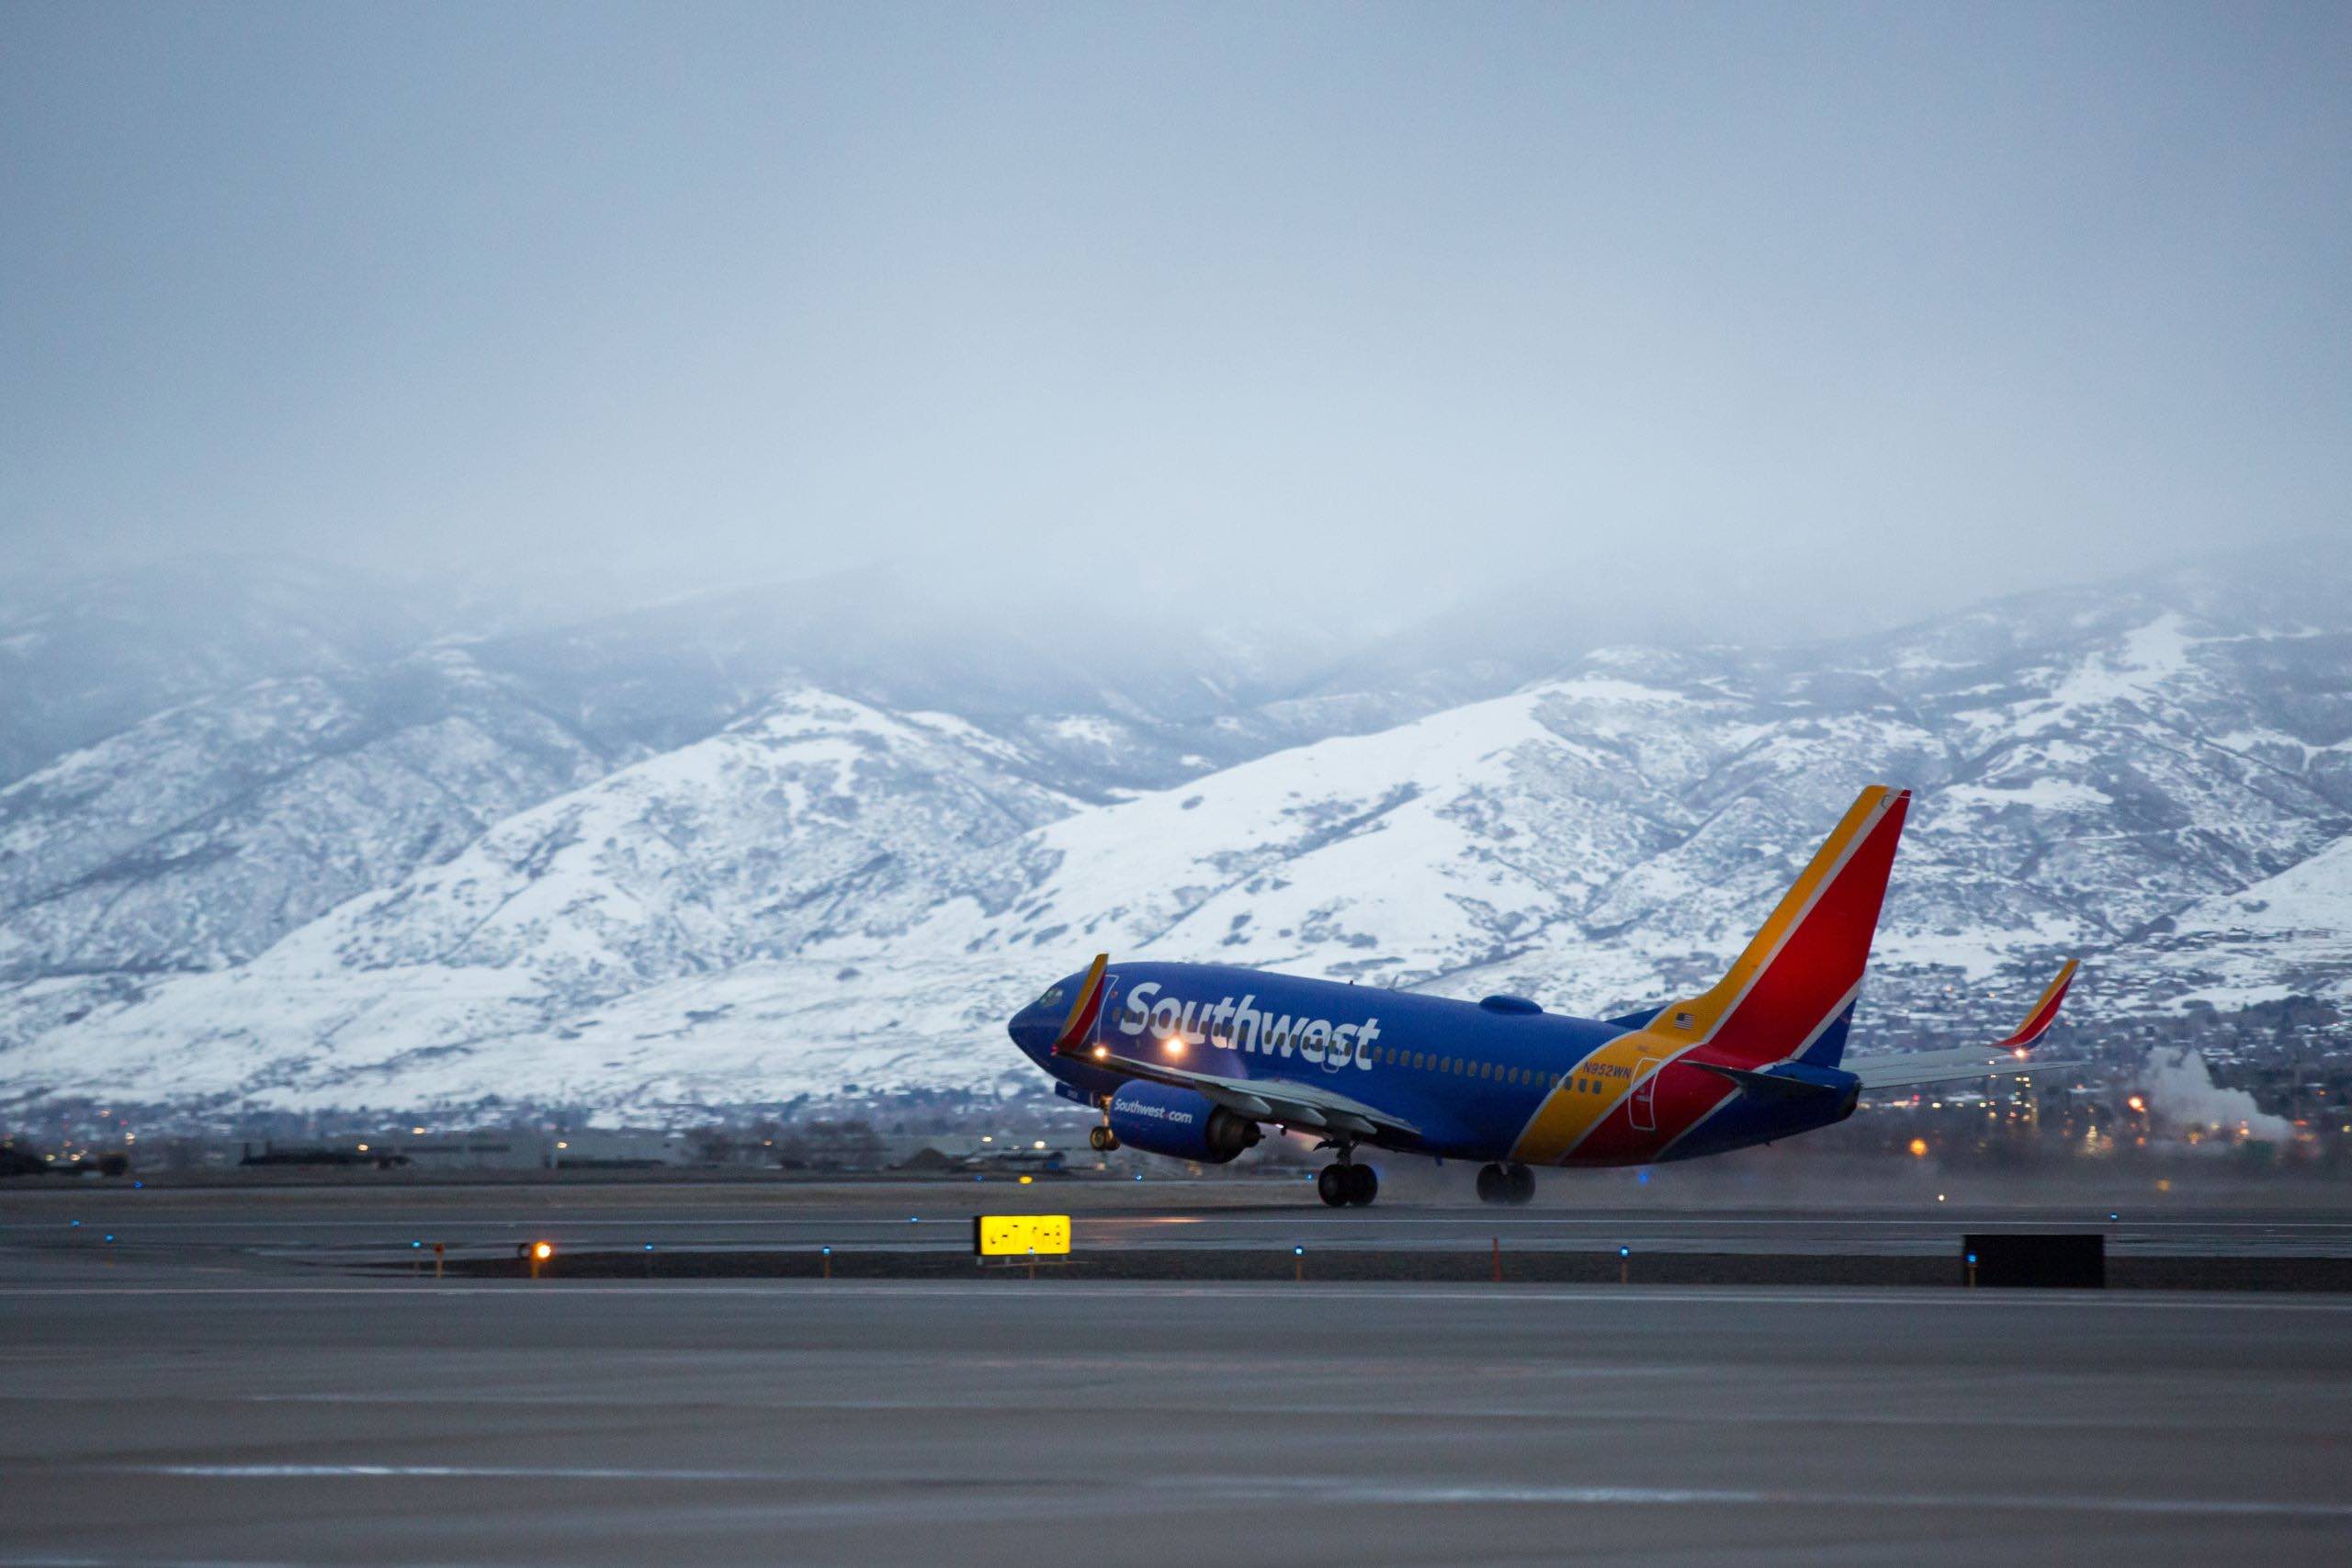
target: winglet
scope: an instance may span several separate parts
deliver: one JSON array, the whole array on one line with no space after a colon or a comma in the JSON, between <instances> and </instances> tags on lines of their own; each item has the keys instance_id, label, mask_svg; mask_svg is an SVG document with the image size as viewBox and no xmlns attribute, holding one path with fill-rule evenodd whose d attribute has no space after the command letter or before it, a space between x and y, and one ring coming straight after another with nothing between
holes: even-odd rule
<instances>
[{"instance_id":1,"label":"winglet","mask_svg":"<svg viewBox=\"0 0 2352 1568\"><path fill-rule=\"evenodd\" d=\"M2069 959L2027 1015L2023 1022L2014 1033L1996 1043L1996 1049L2011 1050L2020 1056L2047 1032L2053 1022L2079 966L2078 960Z\"/></svg>"},{"instance_id":2,"label":"winglet","mask_svg":"<svg viewBox=\"0 0 2352 1568\"><path fill-rule=\"evenodd\" d=\"M1073 1055L1092 1038L1103 1006L1108 954L1100 953L1092 961L1079 989L1070 1010L1054 1043L1051 1054L1057 1055Z\"/></svg>"}]
</instances>

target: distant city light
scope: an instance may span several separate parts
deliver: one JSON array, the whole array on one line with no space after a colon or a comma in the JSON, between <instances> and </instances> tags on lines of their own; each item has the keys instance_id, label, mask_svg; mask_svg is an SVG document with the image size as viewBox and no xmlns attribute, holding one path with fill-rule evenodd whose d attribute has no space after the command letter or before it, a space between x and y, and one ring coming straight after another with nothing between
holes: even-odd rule
<instances>
[{"instance_id":1,"label":"distant city light","mask_svg":"<svg viewBox=\"0 0 2352 1568\"><path fill-rule=\"evenodd\" d=\"M1908 1147L1909 1153L1916 1157L1923 1157L1928 1153L1928 1145L1926 1140L1920 1137L1914 1137L1909 1143Z\"/></svg>"}]
</instances>

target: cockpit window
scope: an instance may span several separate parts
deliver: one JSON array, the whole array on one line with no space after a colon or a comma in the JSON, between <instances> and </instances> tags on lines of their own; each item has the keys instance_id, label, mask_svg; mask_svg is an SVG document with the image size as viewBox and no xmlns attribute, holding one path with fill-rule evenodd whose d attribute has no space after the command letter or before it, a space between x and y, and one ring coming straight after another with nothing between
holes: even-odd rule
<instances>
[{"instance_id":1,"label":"cockpit window","mask_svg":"<svg viewBox=\"0 0 2352 1568\"><path fill-rule=\"evenodd\" d=\"M1065 997L1065 988L1057 985L1048 989L1039 999L1036 1005L1043 1007L1049 1007L1058 1004Z\"/></svg>"}]
</instances>

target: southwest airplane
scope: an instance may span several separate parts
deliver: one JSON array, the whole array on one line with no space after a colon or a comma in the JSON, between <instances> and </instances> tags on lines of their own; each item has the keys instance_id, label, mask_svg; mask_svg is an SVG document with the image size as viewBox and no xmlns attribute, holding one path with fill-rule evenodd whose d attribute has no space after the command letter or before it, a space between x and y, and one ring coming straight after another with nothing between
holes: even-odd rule
<instances>
[{"instance_id":1,"label":"southwest airplane","mask_svg":"<svg viewBox=\"0 0 2352 1568\"><path fill-rule=\"evenodd\" d=\"M1552 1014L1527 998L1499 994L1472 1003L1218 965L1138 963L1110 973L1108 954L1052 987L1009 1021L1012 1041L1056 1080L1057 1093L1103 1111L1091 1143L1212 1163L1227 1162L1260 1141L1261 1122L1316 1135L1338 1158L1318 1174L1318 1195L1331 1206L1371 1203L1378 1178L1353 1156L1360 1146L1483 1163L1476 1190L1488 1202L1524 1203L1533 1193L1532 1166L1626 1166L1696 1157L1785 1137L1846 1120L1865 1090L2077 1065L2024 1057L2052 1025L2077 967L2070 959L2015 1032L1996 1045L1841 1061L1910 795L1874 785L1865 789L1726 975L1702 994L1605 1021Z\"/></svg>"}]
</instances>

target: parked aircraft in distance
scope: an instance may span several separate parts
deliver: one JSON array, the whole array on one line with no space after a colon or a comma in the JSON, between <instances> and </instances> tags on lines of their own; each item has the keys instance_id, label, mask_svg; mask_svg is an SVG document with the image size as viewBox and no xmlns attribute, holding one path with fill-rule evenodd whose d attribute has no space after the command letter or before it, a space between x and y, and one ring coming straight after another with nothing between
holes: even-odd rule
<instances>
[{"instance_id":1,"label":"parked aircraft in distance","mask_svg":"<svg viewBox=\"0 0 2352 1568\"><path fill-rule=\"evenodd\" d=\"M1334 1206L1372 1202L1378 1178L1355 1157L1362 1147L1482 1163L1476 1190L1488 1202L1523 1202L1533 1193L1533 1166L1626 1166L1696 1157L1790 1136L1846 1120L1865 1090L2075 1065L2025 1058L2052 1022L2077 967L2068 960L2015 1033L1991 1046L1842 1060L1910 794L1876 785L1864 790L1725 976L1703 993L1609 1021L1555 1015L1524 998L1496 994L1475 1003L1214 964L1136 962L1111 972L1108 954L1052 986L1009 1021L1014 1043L1056 1079L1057 1093L1102 1111L1092 1144L1221 1164L1260 1142L1263 1124L1317 1135L1338 1157L1317 1176L1320 1198Z\"/></svg>"}]
</instances>

